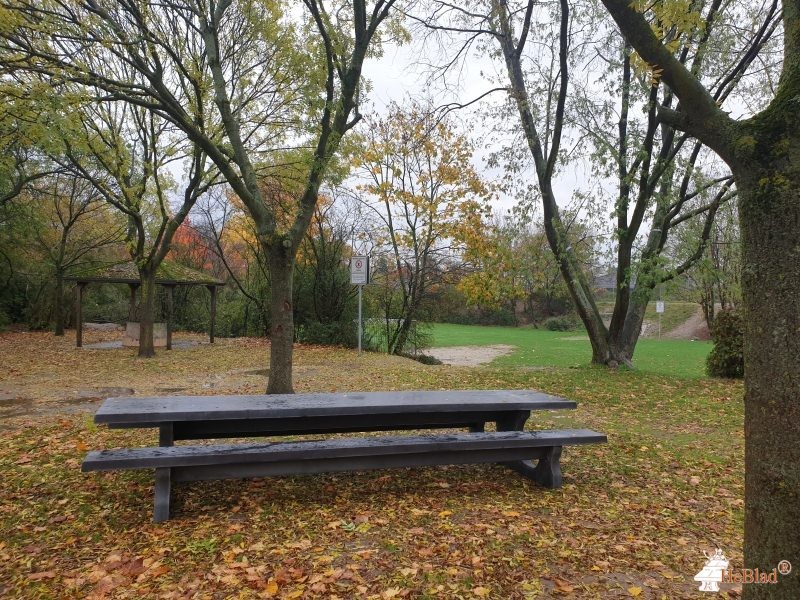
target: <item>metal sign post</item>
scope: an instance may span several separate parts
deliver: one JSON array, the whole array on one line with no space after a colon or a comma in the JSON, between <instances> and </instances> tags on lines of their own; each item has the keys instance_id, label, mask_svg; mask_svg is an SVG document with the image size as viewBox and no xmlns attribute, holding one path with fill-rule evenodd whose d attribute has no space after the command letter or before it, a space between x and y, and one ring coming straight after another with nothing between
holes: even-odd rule
<instances>
[{"instance_id":1,"label":"metal sign post","mask_svg":"<svg viewBox=\"0 0 800 600\"><path fill-rule=\"evenodd\" d=\"M362 310L362 295L363 285L358 285L358 349L358 353L361 354L362 350L363 327Z\"/></svg>"},{"instance_id":2,"label":"metal sign post","mask_svg":"<svg viewBox=\"0 0 800 600\"><path fill-rule=\"evenodd\" d=\"M358 344L358 352L361 353L362 349L363 326L362 311L362 295L363 285L369 283L369 256L353 256L350 262L351 284L358 286Z\"/></svg>"},{"instance_id":3,"label":"metal sign post","mask_svg":"<svg viewBox=\"0 0 800 600\"><path fill-rule=\"evenodd\" d=\"M665 310L664 302L661 300L656 301L656 311L658 315L658 339L661 340L661 323L662 315Z\"/></svg>"}]
</instances>

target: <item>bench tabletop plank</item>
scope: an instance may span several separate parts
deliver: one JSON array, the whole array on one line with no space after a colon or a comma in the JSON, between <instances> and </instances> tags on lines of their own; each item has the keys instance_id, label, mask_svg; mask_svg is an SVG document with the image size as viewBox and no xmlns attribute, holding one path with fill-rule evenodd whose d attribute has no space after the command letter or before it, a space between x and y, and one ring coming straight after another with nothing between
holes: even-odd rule
<instances>
[{"instance_id":1,"label":"bench tabletop plank","mask_svg":"<svg viewBox=\"0 0 800 600\"><path fill-rule=\"evenodd\" d=\"M128 424L150 424L167 422L338 416L471 411L521 411L577 408L575 402L533 390L450 390L446 391L419 391L328 393L253 395L140 397L120 397L107 399L96 413L94 422L113 425Z\"/></svg>"}]
</instances>

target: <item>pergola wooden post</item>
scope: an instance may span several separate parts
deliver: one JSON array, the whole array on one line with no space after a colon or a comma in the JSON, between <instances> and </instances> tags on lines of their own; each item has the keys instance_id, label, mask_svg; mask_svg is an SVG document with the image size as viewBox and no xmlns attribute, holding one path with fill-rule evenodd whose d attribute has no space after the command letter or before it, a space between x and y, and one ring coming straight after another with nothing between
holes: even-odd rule
<instances>
[{"instance_id":1,"label":"pergola wooden post","mask_svg":"<svg viewBox=\"0 0 800 600\"><path fill-rule=\"evenodd\" d=\"M212 345L214 343L215 329L216 310L217 290L217 286L213 285L209 285L208 288L211 295L210 314L209 340Z\"/></svg>"},{"instance_id":2,"label":"pergola wooden post","mask_svg":"<svg viewBox=\"0 0 800 600\"><path fill-rule=\"evenodd\" d=\"M83 315L82 308L82 301L84 289L87 285L87 282L78 281L75 288L76 300L76 347L81 348L82 344Z\"/></svg>"},{"instance_id":3,"label":"pergola wooden post","mask_svg":"<svg viewBox=\"0 0 800 600\"><path fill-rule=\"evenodd\" d=\"M217 287L225 285L223 281L216 279L207 273L170 262L166 261L159 267L155 283L166 288L167 330L167 349L172 349L172 337L174 321L174 288L179 285L208 287L211 296L210 309L210 324L209 337L210 343L214 343L215 331ZM137 321L136 308L137 290L141 285L139 272L132 260L100 269L77 275L65 277L64 281L74 281L76 285L76 311L77 347L82 347L82 336L83 322L82 303L83 289L90 283L128 284L130 293L128 321Z\"/></svg>"},{"instance_id":4,"label":"pergola wooden post","mask_svg":"<svg viewBox=\"0 0 800 600\"><path fill-rule=\"evenodd\" d=\"M175 285L163 285L167 292L166 297L167 310L166 327L166 350L172 350L172 324L174 316L174 293Z\"/></svg>"}]
</instances>

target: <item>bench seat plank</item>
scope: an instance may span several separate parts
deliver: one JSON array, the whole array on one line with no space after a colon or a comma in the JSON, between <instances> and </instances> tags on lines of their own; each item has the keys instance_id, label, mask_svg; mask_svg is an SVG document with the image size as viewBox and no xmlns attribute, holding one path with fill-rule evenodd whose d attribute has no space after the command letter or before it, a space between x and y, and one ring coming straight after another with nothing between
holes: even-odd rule
<instances>
[{"instance_id":1,"label":"bench seat plank","mask_svg":"<svg viewBox=\"0 0 800 600\"><path fill-rule=\"evenodd\" d=\"M478 451L502 448L533 448L606 442L606 435L584 429L571 430L519 431L407 436L386 436L355 438L345 438L292 442L229 444L157 447L93 451L88 454L82 465L84 471L214 465L256 462L263 463L290 460L303 460L318 461L330 458L432 453L450 450Z\"/></svg>"},{"instance_id":2,"label":"bench seat plank","mask_svg":"<svg viewBox=\"0 0 800 600\"><path fill-rule=\"evenodd\" d=\"M560 459L562 446L606 442L606 435L585 429L567 430L477 432L442 435L388 436L357 438L345 438L292 442L157 447L95 451L89 453L82 466L82 471L97 471L155 468L155 484L154 521L159 522L169 519L171 482L274 476L451 464L500 462L546 487L557 488L561 485Z\"/></svg>"},{"instance_id":3,"label":"bench seat plank","mask_svg":"<svg viewBox=\"0 0 800 600\"><path fill-rule=\"evenodd\" d=\"M201 396L139 397L119 397L106 400L95 415L95 423L117 427L153 427L165 422L305 418L323 417L340 418L348 416L456 412L524 411L554 409L575 409L576 402L536 391L498 390L458 390L454 391L409 391L387 392Z\"/></svg>"}]
</instances>

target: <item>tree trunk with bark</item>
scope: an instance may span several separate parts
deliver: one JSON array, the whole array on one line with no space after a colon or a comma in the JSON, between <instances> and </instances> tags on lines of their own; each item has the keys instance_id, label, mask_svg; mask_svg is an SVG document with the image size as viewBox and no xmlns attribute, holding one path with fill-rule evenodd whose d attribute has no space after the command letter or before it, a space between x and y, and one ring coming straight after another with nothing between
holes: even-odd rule
<instances>
[{"instance_id":1,"label":"tree trunk with bark","mask_svg":"<svg viewBox=\"0 0 800 600\"><path fill-rule=\"evenodd\" d=\"M293 311L293 281L295 253L289 251L281 244L274 244L263 248L269 259L270 286L270 368L266 393L270 394L283 393L293 393L292 373L294 332Z\"/></svg>"},{"instance_id":2,"label":"tree trunk with bark","mask_svg":"<svg viewBox=\"0 0 800 600\"><path fill-rule=\"evenodd\" d=\"M64 308L64 274L62 270L57 269L55 274L56 286L54 298L54 336L64 336L65 332L65 318L66 316Z\"/></svg>"},{"instance_id":3,"label":"tree trunk with bark","mask_svg":"<svg viewBox=\"0 0 800 600\"><path fill-rule=\"evenodd\" d=\"M745 585L744 598L800 598L800 441L800 138L795 111L788 108L780 114L754 124L752 137L756 142L751 158L734 170L740 192L740 211L743 259L742 288L746 329L744 338L745 382L745 567L770 571L782 560L789 560L796 567L789 576L779 576L779 585Z\"/></svg>"},{"instance_id":4,"label":"tree trunk with bark","mask_svg":"<svg viewBox=\"0 0 800 600\"><path fill-rule=\"evenodd\" d=\"M153 331L154 327L155 297L156 286L155 279L155 272L148 269L140 269L141 286L140 301L138 313L139 327L139 340L138 357L143 358L150 358L155 356Z\"/></svg>"},{"instance_id":5,"label":"tree trunk with bark","mask_svg":"<svg viewBox=\"0 0 800 600\"><path fill-rule=\"evenodd\" d=\"M779 575L777 584L744 584L742 592L744 600L800 598L800 380L800 122L797 117L797 103L800 96L800 6L796 0L783 2L784 51L781 78L774 98L765 109L748 120L734 120L722 110L703 84L682 66L655 35L642 14L633 9L627 0L602 0L623 33L649 65L660 72L664 80L678 96L686 110L660 110L659 118L692 134L716 151L732 169L739 195L739 215L742 244L742 306L745 318L744 356L745 370L745 498L744 567L769 572L785 559L794 564L789 575Z\"/></svg>"}]
</instances>

